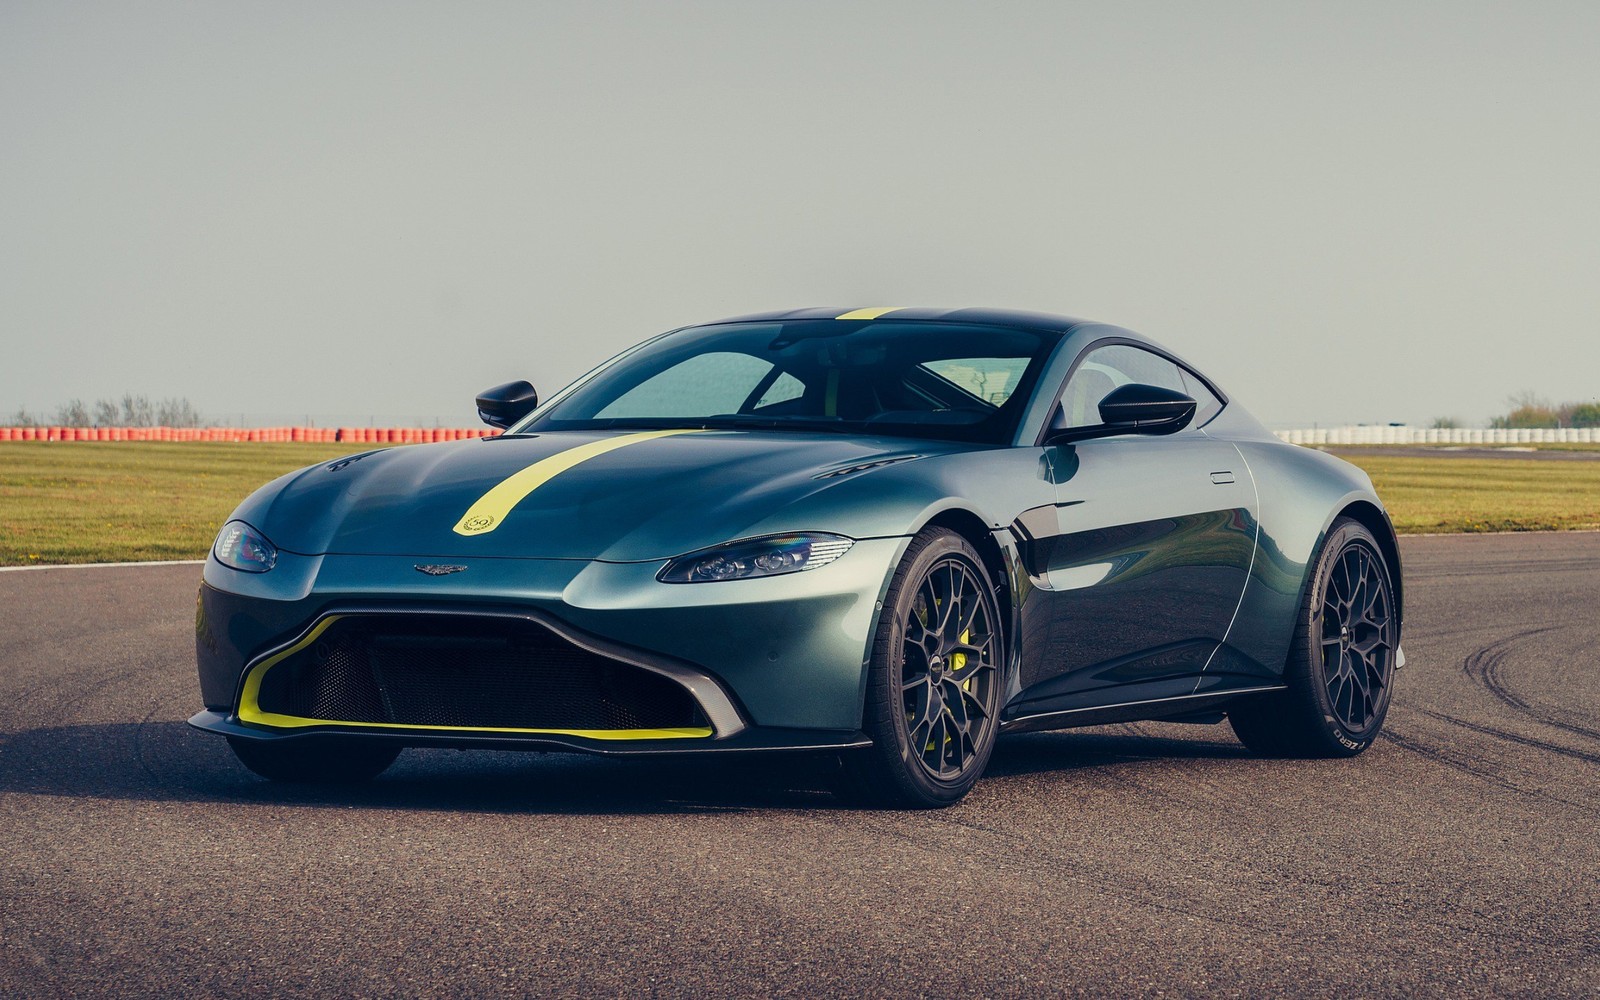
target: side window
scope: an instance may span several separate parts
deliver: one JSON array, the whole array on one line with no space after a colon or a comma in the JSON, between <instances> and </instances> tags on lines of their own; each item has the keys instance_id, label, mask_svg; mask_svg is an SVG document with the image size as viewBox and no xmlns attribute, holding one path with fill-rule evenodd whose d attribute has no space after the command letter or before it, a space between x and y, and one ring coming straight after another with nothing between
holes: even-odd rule
<instances>
[{"instance_id":1,"label":"side window","mask_svg":"<svg viewBox=\"0 0 1600 1000\"><path fill-rule=\"evenodd\" d=\"M1202 427L1220 412L1224 404L1195 374L1185 369L1181 371L1185 386L1184 391L1197 401L1196 414L1192 423L1193 427Z\"/></svg>"},{"instance_id":2,"label":"side window","mask_svg":"<svg viewBox=\"0 0 1600 1000\"><path fill-rule=\"evenodd\" d=\"M599 418L673 418L735 413L773 368L772 363L743 353L721 352L694 356L647 379L611 402L592 417ZM765 394L764 401L769 403L781 400L779 387L787 384L780 378Z\"/></svg>"},{"instance_id":3,"label":"side window","mask_svg":"<svg viewBox=\"0 0 1600 1000\"><path fill-rule=\"evenodd\" d=\"M787 372L782 372L754 403L751 410L758 410L781 403L799 399L804 395L804 384Z\"/></svg>"},{"instance_id":4,"label":"side window","mask_svg":"<svg viewBox=\"0 0 1600 1000\"><path fill-rule=\"evenodd\" d=\"M1101 423L1098 408L1100 401L1116 387L1133 383L1152 385L1187 393L1182 374L1173 362L1137 347L1126 345L1109 345L1092 350L1079 365L1063 391L1062 406L1067 427L1095 426Z\"/></svg>"},{"instance_id":5,"label":"side window","mask_svg":"<svg viewBox=\"0 0 1600 1000\"><path fill-rule=\"evenodd\" d=\"M1016 389L1026 369L1030 358L982 358L941 360L924 362L922 366L980 399L997 406L1004 404Z\"/></svg>"}]
</instances>

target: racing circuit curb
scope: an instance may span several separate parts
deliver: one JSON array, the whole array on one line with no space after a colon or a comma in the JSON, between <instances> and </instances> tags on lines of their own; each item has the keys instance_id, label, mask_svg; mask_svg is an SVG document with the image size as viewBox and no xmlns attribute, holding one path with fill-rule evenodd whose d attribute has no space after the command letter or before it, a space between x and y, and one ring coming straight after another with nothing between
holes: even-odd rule
<instances>
[{"instance_id":1,"label":"racing circuit curb","mask_svg":"<svg viewBox=\"0 0 1600 1000\"><path fill-rule=\"evenodd\" d=\"M56 569L82 569L132 567L188 565L204 565L205 559L195 560L139 561L69 564L48 564L0 567L0 573L8 572Z\"/></svg>"}]
</instances>

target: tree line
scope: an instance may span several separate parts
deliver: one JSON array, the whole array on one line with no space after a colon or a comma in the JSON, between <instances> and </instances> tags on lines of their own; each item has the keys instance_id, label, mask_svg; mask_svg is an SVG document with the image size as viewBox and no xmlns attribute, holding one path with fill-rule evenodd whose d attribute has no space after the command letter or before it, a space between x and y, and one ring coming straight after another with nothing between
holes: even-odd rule
<instances>
[{"instance_id":1,"label":"tree line","mask_svg":"<svg viewBox=\"0 0 1600 1000\"><path fill-rule=\"evenodd\" d=\"M1511 408L1505 415L1492 418L1490 426L1496 428L1589 428L1600 427L1600 402L1573 402L1554 404L1529 390L1511 397L1508 401Z\"/></svg>"},{"instance_id":2,"label":"tree line","mask_svg":"<svg viewBox=\"0 0 1600 1000\"><path fill-rule=\"evenodd\" d=\"M74 399L56 408L53 421L32 413L25 408L18 409L6 423L11 426L110 427L203 427L203 418L186 397L155 400L143 395L125 394L119 399L101 399L89 404L80 399Z\"/></svg>"},{"instance_id":3,"label":"tree line","mask_svg":"<svg viewBox=\"0 0 1600 1000\"><path fill-rule=\"evenodd\" d=\"M1571 402L1555 404L1531 391L1524 391L1507 398L1508 413L1490 418L1489 427L1496 429L1573 428L1600 428L1600 402ZM1452 429L1464 426L1459 420L1451 417L1441 417L1434 420L1430 426L1437 429Z\"/></svg>"}]
</instances>

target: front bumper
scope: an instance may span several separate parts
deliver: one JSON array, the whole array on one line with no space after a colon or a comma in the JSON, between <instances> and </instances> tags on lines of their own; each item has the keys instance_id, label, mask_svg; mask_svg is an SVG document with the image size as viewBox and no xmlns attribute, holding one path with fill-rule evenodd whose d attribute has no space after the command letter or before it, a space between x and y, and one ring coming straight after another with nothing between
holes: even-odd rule
<instances>
[{"instance_id":1,"label":"front bumper","mask_svg":"<svg viewBox=\"0 0 1600 1000\"><path fill-rule=\"evenodd\" d=\"M342 740L354 739L425 748L577 752L608 756L700 755L733 752L776 751L836 751L870 746L870 739L862 732L768 727L747 728L730 737L700 740L598 740L555 734L511 738L490 733L455 732L446 734L412 730L389 731L332 726L289 730L277 730L244 724L230 713L206 710L193 715L187 722L196 729L237 739L264 741L318 740L334 734Z\"/></svg>"},{"instance_id":2,"label":"front bumper","mask_svg":"<svg viewBox=\"0 0 1600 1000\"><path fill-rule=\"evenodd\" d=\"M245 575L208 560L196 620L199 675L206 710L190 721L199 728L240 738L298 738L335 732L420 746L530 746L602 753L699 752L728 749L833 748L861 745L859 730L870 641L884 589L908 539L862 539L840 560L821 569L773 578L687 585L663 584L654 579L661 563L620 564L569 560L451 559L466 570L442 577L423 575L414 567L439 560L417 557L283 555L271 573ZM302 637L320 620L352 610L388 614L488 614L532 617L574 641L600 643L610 655L674 676L694 693L714 725L708 739L596 739L570 734L357 729L349 726L265 726L238 717L246 669Z\"/></svg>"}]
</instances>

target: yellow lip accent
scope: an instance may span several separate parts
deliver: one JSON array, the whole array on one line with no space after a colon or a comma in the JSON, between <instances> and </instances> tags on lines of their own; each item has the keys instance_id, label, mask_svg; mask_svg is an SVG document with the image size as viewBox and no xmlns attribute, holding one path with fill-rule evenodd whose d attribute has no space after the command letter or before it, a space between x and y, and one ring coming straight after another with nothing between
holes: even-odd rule
<instances>
[{"instance_id":1,"label":"yellow lip accent","mask_svg":"<svg viewBox=\"0 0 1600 1000\"><path fill-rule=\"evenodd\" d=\"M474 732L573 736L598 740L631 740L703 738L713 735L711 728L680 728L595 730L449 726L441 725L415 725L306 718L263 711L258 704L262 677L270 668L315 642L322 633L343 616L330 616L322 621L303 639L254 666L246 676L237 717L243 722L281 728L302 728L314 726L341 726L389 729Z\"/></svg>"},{"instance_id":2,"label":"yellow lip accent","mask_svg":"<svg viewBox=\"0 0 1600 1000\"><path fill-rule=\"evenodd\" d=\"M699 431L690 429L670 429L632 433L590 442L535 462L504 480L488 491L471 506L453 528L455 533L470 537L493 532L515 506L546 482L584 462L609 452L648 440Z\"/></svg>"},{"instance_id":3,"label":"yellow lip accent","mask_svg":"<svg viewBox=\"0 0 1600 1000\"><path fill-rule=\"evenodd\" d=\"M878 318L889 313L905 307L877 307L875 308L861 308L844 313L835 317L836 320L869 320Z\"/></svg>"}]
</instances>

